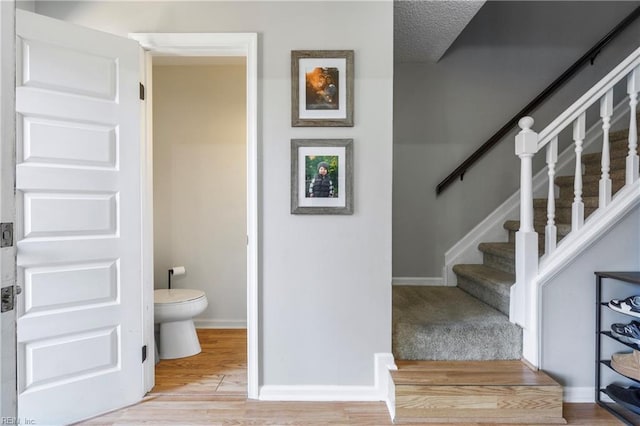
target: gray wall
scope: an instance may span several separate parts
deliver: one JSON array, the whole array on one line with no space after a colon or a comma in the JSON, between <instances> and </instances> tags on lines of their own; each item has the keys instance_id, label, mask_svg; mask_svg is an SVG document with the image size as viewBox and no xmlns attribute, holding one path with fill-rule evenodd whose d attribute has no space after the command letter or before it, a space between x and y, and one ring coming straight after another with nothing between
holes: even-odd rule
<instances>
[{"instance_id":1,"label":"gray wall","mask_svg":"<svg viewBox=\"0 0 640 426\"><path fill-rule=\"evenodd\" d=\"M259 74L260 214L259 281L260 299L261 383L268 385L373 385L373 353L391 352L391 197L392 161L393 7L391 1L351 2L49 2L38 4L37 12L125 36L130 32L259 32ZM290 51L298 49L353 49L355 53L355 126L351 128L290 128ZM298 216L290 214L289 173L291 138L354 138L355 213L351 216Z\"/></svg>"},{"instance_id":2,"label":"gray wall","mask_svg":"<svg viewBox=\"0 0 640 426\"><path fill-rule=\"evenodd\" d=\"M639 2L496 2L487 2L438 63L399 63L395 65L394 82L393 276L398 277L441 277L446 251L516 190L519 184L519 161L514 154L514 132L465 174L463 182L457 181L439 196L434 195L436 186L476 149L631 11ZM594 66L587 66L546 105L532 114L536 121L533 129L539 131L637 47L640 39L640 21L636 23L598 56Z\"/></svg>"},{"instance_id":3,"label":"gray wall","mask_svg":"<svg viewBox=\"0 0 640 426\"><path fill-rule=\"evenodd\" d=\"M155 288L167 288L167 270L174 266L185 266L187 273L183 276L175 276L172 281L172 288L190 288L204 291L209 301L207 309L196 318L196 327L246 327L246 83L246 66L242 63L222 65L153 65L153 166L154 188L154 268Z\"/></svg>"},{"instance_id":4,"label":"gray wall","mask_svg":"<svg viewBox=\"0 0 640 426\"><path fill-rule=\"evenodd\" d=\"M543 285L541 304L545 307L542 317L542 347L541 368L555 378L564 386L570 388L594 388L595 346L595 314L596 302L595 271L627 271L640 269L640 260L638 256L640 249L640 207L636 207L606 235L589 247L565 269ZM618 288L609 283L604 288L607 294L603 295L603 301L615 297L626 297L640 293L640 287ZM609 316L608 320L615 318L615 322L629 322L632 318L619 315L617 317ZM614 352L629 350L626 347L619 345ZM589 390L587 397L594 398Z\"/></svg>"}]
</instances>

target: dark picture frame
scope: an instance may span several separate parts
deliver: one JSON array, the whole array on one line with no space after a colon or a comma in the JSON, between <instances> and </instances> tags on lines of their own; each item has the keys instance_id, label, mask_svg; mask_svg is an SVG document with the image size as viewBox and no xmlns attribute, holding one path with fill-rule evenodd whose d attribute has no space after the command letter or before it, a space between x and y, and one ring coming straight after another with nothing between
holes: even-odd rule
<instances>
[{"instance_id":1,"label":"dark picture frame","mask_svg":"<svg viewBox=\"0 0 640 426\"><path fill-rule=\"evenodd\" d=\"M291 54L291 115L292 127L353 127L354 123L353 115L354 103L354 50L293 50Z\"/></svg>"},{"instance_id":2,"label":"dark picture frame","mask_svg":"<svg viewBox=\"0 0 640 426\"><path fill-rule=\"evenodd\" d=\"M291 214L339 214L346 215L353 214L353 139L291 139Z\"/></svg>"}]
</instances>

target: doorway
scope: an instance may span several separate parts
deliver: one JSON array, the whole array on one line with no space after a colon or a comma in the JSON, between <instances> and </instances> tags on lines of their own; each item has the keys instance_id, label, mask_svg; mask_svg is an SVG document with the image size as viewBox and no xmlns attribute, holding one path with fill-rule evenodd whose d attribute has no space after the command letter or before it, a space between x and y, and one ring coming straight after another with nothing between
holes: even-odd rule
<instances>
[{"instance_id":1,"label":"doorway","mask_svg":"<svg viewBox=\"0 0 640 426\"><path fill-rule=\"evenodd\" d=\"M185 268L186 274L172 274L171 288L199 290L206 295L209 304L203 312L194 318L202 350L201 354L185 359L163 359L156 365L154 393L198 393L230 388L230 384L244 384L241 394L246 395L246 377L238 377L242 372L222 368L228 361L220 356L221 348L241 346L246 349L246 296L247 290L246 241L247 193L246 170L246 59L241 56L190 57L186 56L152 56L152 85L149 96L153 111L153 195L154 289L166 289L168 285L168 269Z\"/></svg>"},{"instance_id":2,"label":"doorway","mask_svg":"<svg viewBox=\"0 0 640 426\"><path fill-rule=\"evenodd\" d=\"M226 56L242 57L246 62L246 247L246 282L247 374L247 396L251 399L258 399L258 282L258 229L257 154L258 150L257 133L257 33L211 34L165 34L155 33L145 34L137 33L129 36L141 44L147 50L146 65L146 73L147 93L153 94L153 79L152 72L154 58L164 56L201 57L206 58ZM143 275L146 290L145 294L146 306L153 306L153 240L153 230L151 226L145 226L143 230L143 252L144 256ZM152 118L152 101L146 103L147 128L146 133L145 160L142 173L147 176L145 193L153 194L152 172L153 162L152 140L153 136ZM153 214L152 197L146 197L143 201L143 223L152 224ZM152 389L154 382L154 364L148 363L145 372L145 383L148 390ZM152 317L147 317L145 327L150 341L153 331Z\"/></svg>"}]
</instances>

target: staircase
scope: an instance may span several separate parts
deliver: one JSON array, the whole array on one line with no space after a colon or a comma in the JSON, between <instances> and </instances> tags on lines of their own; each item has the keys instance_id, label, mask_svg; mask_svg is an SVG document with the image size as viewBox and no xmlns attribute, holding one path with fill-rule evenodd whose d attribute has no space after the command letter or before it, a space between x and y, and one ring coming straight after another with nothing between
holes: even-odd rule
<instances>
[{"instance_id":1,"label":"staircase","mask_svg":"<svg viewBox=\"0 0 640 426\"><path fill-rule=\"evenodd\" d=\"M515 233L519 228L519 221L509 220L503 224L509 242L482 242L477 247L483 254L483 264L459 264L452 267L457 277L457 287L435 287L393 286L393 351L399 370L392 374L396 388L396 423L460 422L473 419L496 423L534 422L539 423L562 423L562 387L543 373L534 371L520 361L522 350L522 331L508 320L510 287L515 283ZM574 196L574 176L557 176L554 183L559 187L559 196L556 200L557 240L562 240L571 230L571 206ZM598 208L598 188L601 171L601 153L584 154L583 197L586 218ZM628 152L628 130L610 133L610 146L612 190L614 194L625 185L625 159ZM539 234L539 247L545 248L545 227L547 219L547 198L534 200L534 228ZM478 371L485 371L484 381L477 376Z\"/></svg>"},{"instance_id":2,"label":"staircase","mask_svg":"<svg viewBox=\"0 0 640 426\"><path fill-rule=\"evenodd\" d=\"M508 237L508 242L483 242L478 245L478 250L483 253L483 264L459 264L452 267L457 277L457 287L427 287L395 286L393 290L394 323L393 343L395 359L410 360L504 360L521 358L522 340L520 328L509 321L510 289L515 282L515 235L521 224L516 220L508 220L503 224ZM583 188L584 215L586 220L597 208L602 153L598 152L582 155L584 165ZM556 176L555 183L559 188L559 196L555 201L557 240L562 240L571 230L571 210L574 197L574 176ZM628 151L628 129L610 133L610 171L613 195L624 186L626 158ZM547 198L534 199L534 228L538 234L540 255L545 245L545 227L547 220Z\"/></svg>"},{"instance_id":3,"label":"staircase","mask_svg":"<svg viewBox=\"0 0 640 426\"><path fill-rule=\"evenodd\" d=\"M482 254L483 264L458 264L452 267L457 279L457 287L425 287L393 286L393 352L400 369L393 376L396 389L396 422L454 422L466 421L502 423L562 423L562 387L534 367L538 365L536 335L538 301L529 299L537 283L536 274L552 263L557 254L579 253L576 243L584 228L605 229L604 221L618 217L607 213L638 202L638 176L640 168L636 151L639 116L636 111L637 97L640 90L640 48L539 134L530 129L534 121L529 118L521 120L522 130L516 139L516 152L522 161L520 213L522 222L511 219L503 222L506 242L482 242L476 247ZM609 150L582 155L586 110L599 101L600 106L602 143ZM572 124L576 155L574 175L556 176L558 133ZM614 85L626 77L630 98L627 118L630 130L609 132L613 109L612 105ZM548 198L532 199L531 157L543 148L547 148L547 162L550 180ZM617 204L613 196L623 188L627 188ZM591 225L585 221L597 209L599 213ZM509 316L524 325L524 330L508 320ZM568 243L557 248L557 243L567 237ZM533 359L533 368L520 361ZM529 318L526 306L535 314ZM544 255L543 262L534 260Z\"/></svg>"}]
</instances>

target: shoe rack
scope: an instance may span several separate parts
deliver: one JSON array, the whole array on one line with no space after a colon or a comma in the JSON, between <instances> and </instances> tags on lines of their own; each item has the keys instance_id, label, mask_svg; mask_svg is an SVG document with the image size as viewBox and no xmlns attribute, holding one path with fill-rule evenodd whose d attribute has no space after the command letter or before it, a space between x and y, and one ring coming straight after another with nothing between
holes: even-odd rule
<instances>
[{"instance_id":1,"label":"shoe rack","mask_svg":"<svg viewBox=\"0 0 640 426\"><path fill-rule=\"evenodd\" d=\"M613 353L636 350L640 350L639 346L621 341L611 333L610 326L614 323L628 323L634 320L640 321L640 317L630 315L615 311L609 307L609 301L614 298L623 299L635 295L640 295L640 272L632 271L624 272L595 272L596 280L596 336L595 397L596 403L604 408L628 425L640 425L640 415L615 402L607 396L606 388L607 384L616 383L620 385L640 387L640 381L626 376L613 369L611 365L611 357Z\"/></svg>"}]
</instances>

